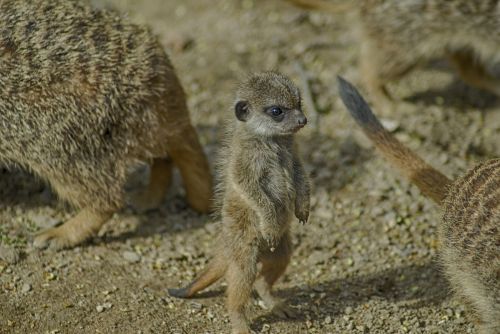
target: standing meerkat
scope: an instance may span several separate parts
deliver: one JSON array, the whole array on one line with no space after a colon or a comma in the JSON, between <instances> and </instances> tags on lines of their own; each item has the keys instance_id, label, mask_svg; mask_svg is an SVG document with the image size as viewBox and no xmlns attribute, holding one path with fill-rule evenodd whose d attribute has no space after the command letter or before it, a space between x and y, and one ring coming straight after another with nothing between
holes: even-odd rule
<instances>
[{"instance_id":1,"label":"standing meerkat","mask_svg":"<svg viewBox=\"0 0 500 334\"><path fill-rule=\"evenodd\" d=\"M227 294L227 306L234 333L250 333L244 311L254 286L263 301L278 315L284 317L293 316L292 310L271 293L272 286L285 271L291 257L290 222L294 214L303 224L308 220L310 200L309 195L310 191L309 182L302 165L294 141L294 134L306 124L307 120L301 109L301 98L298 88L284 75L274 72L264 72L251 76L240 85L234 110L237 121L230 124L219 162L219 181L216 194L222 218L221 231L214 258L203 273L184 289L169 289L170 295L183 298L193 297L197 292L209 286L225 275L228 283Z\"/></svg>"},{"instance_id":2,"label":"standing meerkat","mask_svg":"<svg viewBox=\"0 0 500 334\"><path fill-rule=\"evenodd\" d=\"M170 183L173 164L179 166L190 205L200 212L208 212L212 190L210 170L195 130L191 124L186 104L184 91L164 50L150 30L132 23L113 12L94 9L89 5L77 1L55 0L34 0L22 1L0 0L0 162L17 165L32 171L50 184L61 198L82 210L61 226L47 230L37 236L34 242L36 246L59 248L75 246L95 234L100 228L123 203L126 168L137 160L152 161L149 186L140 200L145 205L154 206L161 202Z\"/></svg>"},{"instance_id":3,"label":"standing meerkat","mask_svg":"<svg viewBox=\"0 0 500 334\"><path fill-rule=\"evenodd\" d=\"M359 61L360 75L368 92L376 105L381 108L393 108L393 100L387 89L387 83L401 78L414 68L434 58L447 58L465 82L500 96L500 81L489 72L484 64L500 61L500 53L498 49L500 30L500 1L480 0L358 0L347 3L318 0L286 0L307 9L314 8L335 13L339 13L350 10L358 16L354 24L359 27L361 48Z\"/></svg>"},{"instance_id":4,"label":"standing meerkat","mask_svg":"<svg viewBox=\"0 0 500 334\"><path fill-rule=\"evenodd\" d=\"M478 164L457 180L452 181L424 161L403 145L384 128L373 114L369 107L354 87L339 77L339 86L341 98L354 119L382 154L386 158L409 178L427 196L431 198L442 207L444 212L439 229L439 236L441 245L440 258L446 274L454 290L470 304L480 320L479 331L485 334L500 334L500 159L492 159Z\"/></svg>"}]
</instances>

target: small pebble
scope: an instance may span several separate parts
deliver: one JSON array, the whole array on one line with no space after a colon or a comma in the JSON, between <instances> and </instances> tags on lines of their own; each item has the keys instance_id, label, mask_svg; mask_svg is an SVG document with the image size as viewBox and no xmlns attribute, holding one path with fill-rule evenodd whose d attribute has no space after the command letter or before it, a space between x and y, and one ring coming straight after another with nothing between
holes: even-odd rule
<instances>
[{"instance_id":1,"label":"small pebble","mask_svg":"<svg viewBox=\"0 0 500 334\"><path fill-rule=\"evenodd\" d=\"M23 293L27 293L27 292L31 291L32 288L30 284L28 283L24 283L22 286L21 290Z\"/></svg>"},{"instance_id":2,"label":"small pebble","mask_svg":"<svg viewBox=\"0 0 500 334\"><path fill-rule=\"evenodd\" d=\"M134 263L135 263L139 262L141 258L140 255L134 252L130 251L126 251L124 252L123 253L123 258L129 262Z\"/></svg>"},{"instance_id":3,"label":"small pebble","mask_svg":"<svg viewBox=\"0 0 500 334\"><path fill-rule=\"evenodd\" d=\"M54 227L60 224L60 220L43 214L33 214L29 216L29 219L38 227L42 229L46 229Z\"/></svg>"},{"instance_id":4,"label":"small pebble","mask_svg":"<svg viewBox=\"0 0 500 334\"><path fill-rule=\"evenodd\" d=\"M101 305L98 305L96 308L97 312L100 313L104 311L105 310L109 309L114 305L108 302L105 303Z\"/></svg>"},{"instance_id":5,"label":"small pebble","mask_svg":"<svg viewBox=\"0 0 500 334\"><path fill-rule=\"evenodd\" d=\"M4 260L6 262L10 264L14 264L18 262L20 258L20 256L19 251L13 248L0 245L0 260Z\"/></svg>"}]
</instances>

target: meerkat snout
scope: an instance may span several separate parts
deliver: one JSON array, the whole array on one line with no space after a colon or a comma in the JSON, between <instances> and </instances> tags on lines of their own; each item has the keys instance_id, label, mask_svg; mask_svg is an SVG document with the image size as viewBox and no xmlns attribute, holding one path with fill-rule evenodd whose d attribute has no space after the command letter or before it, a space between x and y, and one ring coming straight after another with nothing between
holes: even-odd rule
<instances>
[{"instance_id":1,"label":"meerkat snout","mask_svg":"<svg viewBox=\"0 0 500 334\"><path fill-rule=\"evenodd\" d=\"M307 123L307 118L303 115L300 117L298 117L298 124L302 126L305 126Z\"/></svg>"}]
</instances>

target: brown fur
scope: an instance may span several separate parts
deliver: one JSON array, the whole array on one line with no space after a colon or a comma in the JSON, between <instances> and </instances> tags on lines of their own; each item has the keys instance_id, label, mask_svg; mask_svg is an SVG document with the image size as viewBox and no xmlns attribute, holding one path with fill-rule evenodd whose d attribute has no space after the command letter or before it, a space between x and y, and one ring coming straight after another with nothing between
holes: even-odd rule
<instances>
[{"instance_id":1,"label":"brown fur","mask_svg":"<svg viewBox=\"0 0 500 334\"><path fill-rule=\"evenodd\" d=\"M82 211L64 225L44 232L35 238L35 246L60 248L77 245L97 232L105 221L123 204L123 189L127 167L139 160L152 161L152 179L142 201L151 204L160 203L170 182L171 162L180 168L189 202L195 209L204 212L208 210L211 194L211 178L208 164L195 131L190 122L183 89L167 56L155 37L147 28L135 25L113 12L94 9L86 3L70 0L32 0L22 1L0 0L0 161L29 169L50 183L59 196Z\"/></svg>"},{"instance_id":2,"label":"brown fur","mask_svg":"<svg viewBox=\"0 0 500 334\"><path fill-rule=\"evenodd\" d=\"M291 250L289 227L293 213L303 224L307 221L309 213L309 183L302 166L294 144L293 134L304 125L306 120L301 110L299 91L287 77L274 72L266 72L253 75L240 86L235 111L238 120L230 124L219 162L219 180L217 195L222 218L220 237L217 243L218 247L208 269L186 288L169 290L171 295L186 298L191 297L224 276L228 282L227 303L234 333L249 333L244 309L254 287L267 305L276 313L282 316L292 316L292 311L273 295L271 291L273 285L284 272L290 260ZM268 112L272 106L278 106L284 111L282 120L274 119Z\"/></svg>"},{"instance_id":3,"label":"brown fur","mask_svg":"<svg viewBox=\"0 0 500 334\"><path fill-rule=\"evenodd\" d=\"M361 50L359 62L361 77L375 104L383 110L394 107L386 85L390 82L401 78L414 68L434 58L441 57L447 58L456 69L462 79L472 85L500 95L500 82L489 73L484 64L493 63L500 59L497 39L500 34L500 1L482 0L448 0L361 0L351 1L344 6L324 0L315 0L306 7L335 12L343 12L345 7L353 7L352 12L358 16L355 22L360 28L360 38ZM287 0L296 3L306 3L308 0ZM335 10L335 6L342 7Z\"/></svg>"},{"instance_id":4,"label":"brown fur","mask_svg":"<svg viewBox=\"0 0 500 334\"><path fill-rule=\"evenodd\" d=\"M424 193L443 206L444 215L439 228L439 235L442 246L440 252L442 264L450 282L458 294L464 297L480 319L479 329L481 333L494 334L500 331L500 159L492 159L481 163L453 182L426 163L403 145L387 131L383 128L357 90L345 80L339 78L340 94L344 103L353 117L383 155L412 180Z\"/></svg>"}]
</instances>

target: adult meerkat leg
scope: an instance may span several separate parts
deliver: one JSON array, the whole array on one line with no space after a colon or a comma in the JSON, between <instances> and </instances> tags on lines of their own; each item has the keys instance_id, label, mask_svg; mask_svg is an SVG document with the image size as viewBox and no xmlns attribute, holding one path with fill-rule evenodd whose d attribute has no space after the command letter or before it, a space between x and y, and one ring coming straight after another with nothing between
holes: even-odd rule
<instances>
[{"instance_id":1,"label":"adult meerkat leg","mask_svg":"<svg viewBox=\"0 0 500 334\"><path fill-rule=\"evenodd\" d=\"M281 300L273 295L272 288L274 284L282 275L285 271L289 263L291 255L291 242L288 233L282 240L274 252L267 251L265 254L261 255L261 261L262 267L254 286L261 299L263 300L267 307L269 307L274 314L282 318L294 318L296 315L293 309L289 307Z\"/></svg>"},{"instance_id":2,"label":"adult meerkat leg","mask_svg":"<svg viewBox=\"0 0 500 334\"><path fill-rule=\"evenodd\" d=\"M198 138L198 136L194 128L189 122L183 125L182 131L170 136L167 143L168 147L167 149L170 156L180 171L186 191L187 200L193 209L205 213L210 211L212 195L212 178L209 165Z\"/></svg>"},{"instance_id":3,"label":"adult meerkat leg","mask_svg":"<svg viewBox=\"0 0 500 334\"><path fill-rule=\"evenodd\" d=\"M86 208L81 210L78 214L59 227L51 228L42 232L35 237L34 246L38 248L44 248L49 247L53 249L59 249L76 246L96 234L104 223L112 216L113 211L95 211L89 208Z\"/></svg>"},{"instance_id":4,"label":"adult meerkat leg","mask_svg":"<svg viewBox=\"0 0 500 334\"><path fill-rule=\"evenodd\" d=\"M173 163L171 159L167 158L155 158L152 163L151 166L149 182L147 187L134 196L134 204L138 210L144 212L156 208L161 204L165 197L172 180L172 173Z\"/></svg>"},{"instance_id":5,"label":"adult meerkat leg","mask_svg":"<svg viewBox=\"0 0 500 334\"><path fill-rule=\"evenodd\" d=\"M161 127L164 131L159 137L163 138L159 145L167 145L162 147L173 161L180 171L188 202L192 208L200 212L206 213L210 211L213 192L212 187L212 176L207 158L200 143L198 135L195 129L191 123L189 112L186 102L186 97L182 86L179 80L176 76L169 77L169 84L164 96L159 101L156 108L168 112L159 112Z\"/></svg>"},{"instance_id":6,"label":"adult meerkat leg","mask_svg":"<svg viewBox=\"0 0 500 334\"><path fill-rule=\"evenodd\" d=\"M365 38L361 44L360 63L360 68L361 76L365 86L378 109L383 113L390 113L394 108L395 101L387 89L387 83L392 80L398 79L410 71L416 66L416 62L406 59L400 52L391 50L374 43L371 39Z\"/></svg>"},{"instance_id":7,"label":"adult meerkat leg","mask_svg":"<svg viewBox=\"0 0 500 334\"><path fill-rule=\"evenodd\" d=\"M48 248L57 249L73 247L83 242L98 233L101 227L120 207L123 201L123 187L125 176L118 170L113 170L114 166L103 164L84 171L77 171L76 175L71 173L77 168L69 169L65 175L58 171L49 173L35 169L43 178L47 179L59 197L67 201L77 208L81 208L80 212L60 226L43 231L34 238L34 246L40 248ZM101 174L94 173L97 168L101 168ZM89 179L83 179L80 174L87 175ZM103 174L109 176L100 178Z\"/></svg>"},{"instance_id":8,"label":"adult meerkat leg","mask_svg":"<svg viewBox=\"0 0 500 334\"><path fill-rule=\"evenodd\" d=\"M376 51L371 42L366 39L361 43L361 48L359 57L359 66L361 77L364 82L365 87L376 105L382 107L380 110L383 110L391 106L393 102L392 98L388 92L379 70L380 65L377 57L380 57L379 53Z\"/></svg>"},{"instance_id":9,"label":"adult meerkat leg","mask_svg":"<svg viewBox=\"0 0 500 334\"><path fill-rule=\"evenodd\" d=\"M448 53L448 58L450 62L457 71L461 78L467 83L476 87L487 90L495 94L500 96L500 81L489 73L481 62L476 58L472 52L466 51L456 51Z\"/></svg>"}]
</instances>

